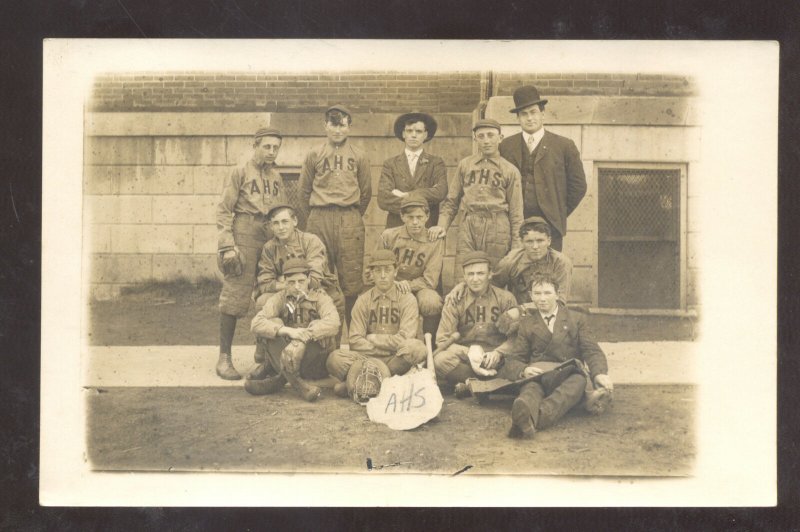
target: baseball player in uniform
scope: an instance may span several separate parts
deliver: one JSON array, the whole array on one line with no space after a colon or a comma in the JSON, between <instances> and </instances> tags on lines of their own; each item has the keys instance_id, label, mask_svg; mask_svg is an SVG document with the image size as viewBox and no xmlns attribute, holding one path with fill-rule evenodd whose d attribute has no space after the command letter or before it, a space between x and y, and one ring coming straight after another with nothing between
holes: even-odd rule
<instances>
[{"instance_id":1,"label":"baseball player in uniform","mask_svg":"<svg viewBox=\"0 0 800 532\"><path fill-rule=\"evenodd\" d=\"M457 395L464 396L468 394L463 384L466 379L479 377L470 361L469 350L482 350L486 355L508 339L497 323L500 316L517 305L514 296L509 292L491 284L491 265L490 258L484 251L469 252L463 259L463 274L468 289L461 299L446 297L436 338L438 349L434 361L437 378L444 380L456 388ZM482 377L498 373L497 368L501 365L502 359L494 354L483 359ZM506 376L502 371L499 376Z\"/></svg>"},{"instance_id":2,"label":"baseball player in uniform","mask_svg":"<svg viewBox=\"0 0 800 532\"><path fill-rule=\"evenodd\" d=\"M350 368L356 361L371 357L380 358L388 367L392 375L404 374L413 366L425 360L428 352L422 341L416 338L418 327L419 316L416 298L410 293L401 293L395 283L397 271L394 253L388 250L379 250L372 254L369 264L375 286L359 296L353 308L349 333L349 350L335 350L328 359L327 365L328 373L340 381L344 381ZM335 388L337 395L347 396L345 382L339 382Z\"/></svg>"},{"instance_id":3,"label":"baseball player in uniform","mask_svg":"<svg viewBox=\"0 0 800 532\"><path fill-rule=\"evenodd\" d=\"M327 140L308 154L303 164L299 181L302 196L301 206L309 208L306 227L307 231L316 234L325 246L331 271L336 271L345 299L345 313L347 317L362 287L362 278L365 232L362 217L366 211L371 197L371 178L369 162L361 150L347 141L352 120L350 111L340 104L329 108L325 115L325 128Z\"/></svg>"},{"instance_id":4,"label":"baseball player in uniform","mask_svg":"<svg viewBox=\"0 0 800 532\"><path fill-rule=\"evenodd\" d=\"M423 144L429 142L435 135L438 125L435 119L426 113L413 112L400 115L394 123L394 132L397 138L403 141L405 146L403 153L388 159L384 162L379 182L377 198L380 208L388 212L386 223L386 228L398 227L404 224L401 218L401 201L413 192L428 203L429 217L426 228L437 224L439 213L439 204L445 197L447 190L447 171L443 159L429 153L423 149Z\"/></svg>"},{"instance_id":5,"label":"baseball player in uniform","mask_svg":"<svg viewBox=\"0 0 800 532\"><path fill-rule=\"evenodd\" d=\"M473 128L473 135L479 147L479 153L461 160L454 177L449 184L446 198L442 204L438 225L431 228L431 235L442 239L458 211L465 213L459 227L456 254L456 271L460 271L461 258L471 251L486 251L491 258L493 265L513 247L519 247L519 229L522 223L522 196L519 170L500 156L498 146L502 138L500 125L497 121L484 119L477 122Z\"/></svg>"},{"instance_id":6,"label":"baseball player in uniform","mask_svg":"<svg viewBox=\"0 0 800 532\"><path fill-rule=\"evenodd\" d=\"M312 272L310 264L302 258L291 258L283 266L284 288L271 295L251 322L251 329L265 345L268 361L262 362L255 371L250 374L245 382L245 387L248 392L258 395L273 393L283 388L287 380L305 400L314 401L320 396L320 389L316 386L307 384L304 379L320 379L327 376L326 363L329 354L336 346L335 341L341 325L339 315L332 300L321 288L311 288Z\"/></svg>"},{"instance_id":7,"label":"baseball player in uniform","mask_svg":"<svg viewBox=\"0 0 800 532\"><path fill-rule=\"evenodd\" d=\"M508 436L530 438L539 430L549 427L585 398L584 408L593 413L601 413L610 402L614 386L609 376L606 356L591 335L586 324L579 314L570 312L566 306L558 301L558 284L552 277L545 274L536 277L533 281L531 292L532 306L523 307L518 333L494 350L505 358L511 381L543 373L553 365L573 359L580 361L580 366L561 375L557 382L548 385L543 378L541 382L529 382L522 385L518 396L512 406L512 425Z\"/></svg>"},{"instance_id":8,"label":"baseball player in uniform","mask_svg":"<svg viewBox=\"0 0 800 532\"><path fill-rule=\"evenodd\" d=\"M290 259L297 258L304 259L309 265L310 285L312 289L321 288L332 298L339 314L340 320L344 320L344 298L339 287L337 278L329 269L327 255L324 245L316 235L298 230L298 221L294 207L287 204L277 204L270 209L267 215L274 237L264 245L258 265L257 285L255 295L257 308L261 308L270 296L286 288L284 265ZM263 362L263 346L259 344L256 354L256 363Z\"/></svg>"},{"instance_id":9,"label":"baseball player in uniform","mask_svg":"<svg viewBox=\"0 0 800 532\"><path fill-rule=\"evenodd\" d=\"M282 134L276 128L261 128L254 134L253 157L242 166L234 169L224 183L221 199L217 207L216 220L218 231L218 262L224 278L219 301L220 317L220 352L216 372L222 379L235 380L242 378L231 362L231 346L238 318L245 316L249 309L256 279L256 267L264 244L272 235L265 215L274 204L285 203L284 180L273 167L282 142Z\"/></svg>"},{"instance_id":10,"label":"baseball player in uniform","mask_svg":"<svg viewBox=\"0 0 800 532\"><path fill-rule=\"evenodd\" d=\"M442 298L436 290L441 273L444 253L444 241L440 239L430 240L426 229L426 223L429 217L428 202L415 194L403 197L400 213L404 225L384 230L379 239L378 248L390 250L394 253L397 263L396 284L401 293L413 293L417 300L419 311L423 319L423 331L435 334L442 308Z\"/></svg>"},{"instance_id":11,"label":"baseball player in uniform","mask_svg":"<svg viewBox=\"0 0 800 532\"><path fill-rule=\"evenodd\" d=\"M530 290L533 277L538 274L550 274L559 284L559 300L566 305L569 295L572 272L572 262L568 256L549 247L551 230L546 221L540 217L530 217L524 221L520 230L521 248L514 248L497 264L492 277L492 284L510 290L520 304L530 303ZM463 282L455 286L448 296L460 299L467 287Z\"/></svg>"}]
</instances>

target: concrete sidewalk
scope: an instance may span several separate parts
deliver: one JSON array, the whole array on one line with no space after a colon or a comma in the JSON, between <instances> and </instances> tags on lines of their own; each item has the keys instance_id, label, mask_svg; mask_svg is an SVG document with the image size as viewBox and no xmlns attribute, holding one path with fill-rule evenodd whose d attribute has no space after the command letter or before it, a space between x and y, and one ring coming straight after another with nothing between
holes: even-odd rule
<instances>
[{"instance_id":1,"label":"concrete sidewalk","mask_svg":"<svg viewBox=\"0 0 800 532\"><path fill-rule=\"evenodd\" d=\"M82 385L86 387L176 387L242 387L242 381L224 381L216 376L214 369L218 354L218 346L90 346L82 352ZM696 346L693 342L621 342L617 343L599 343L608 358L610 376L615 384L696 384L695 366ZM233 346L233 363L241 373L247 372L253 365L254 346Z\"/></svg>"}]
</instances>

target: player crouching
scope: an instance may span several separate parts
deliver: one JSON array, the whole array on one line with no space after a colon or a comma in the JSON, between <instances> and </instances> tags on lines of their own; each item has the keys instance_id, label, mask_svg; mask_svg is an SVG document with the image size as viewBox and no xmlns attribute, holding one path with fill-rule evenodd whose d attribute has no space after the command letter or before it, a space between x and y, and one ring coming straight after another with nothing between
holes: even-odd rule
<instances>
[{"instance_id":1,"label":"player crouching","mask_svg":"<svg viewBox=\"0 0 800 532\"><path fill-rule=\"evenodd\" d=\"M335 350L328 359L327 368L330 374L340 381L333 389L337 395L346 396L354 390L348 390L346 380L354 380L347 375L356 362L371 358L382 361L393 375L403 375L414 366L426 359L426 348L422 341L416 338L419 316L417 301L412 293L401 293L395 282L397 271L394 253L389 250L377 250L372 256L369 265L375 286L358 297L352 312L349 335L349 350Z\"/></svg>"},{"instance_id":2,"label":"player crouching","mask_svg":"<svg viewBox=\"0 0 800 532\"><path fill-rule=\"evenodd\" d=\"M306 383L304 379L319 379L327 376L326 361L330 352L336 347L335 341L340 329L340 318L332 299L321 289L309 289L311 268L305 259L295 259L287 260L282 269L286 287L270 297L252 321L251 330L265 346L266 360L249 375L245 382L245 388L250 394L259 395L274 393L282 389L287 381L306 401L314 401L320 396L320 388Z\"/></svg>"}]
</instances>

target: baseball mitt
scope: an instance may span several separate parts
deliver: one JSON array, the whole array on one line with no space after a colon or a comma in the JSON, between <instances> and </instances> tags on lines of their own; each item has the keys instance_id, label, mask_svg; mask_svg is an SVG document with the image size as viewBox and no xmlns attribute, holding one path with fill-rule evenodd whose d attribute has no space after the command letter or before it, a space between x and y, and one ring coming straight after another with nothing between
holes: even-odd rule
<instances>
[{"instance_id":1,"label":"baseball mitt","mask_svg":"<svg viewBox=\"0 0 800 532\"><path fill-rule=\"evenodd\" d=\"M283 350L281 353L281 362L283 370L290 374L299 373L300 369L300 365L306 350L306 344L298 340L292 340Z\"/></svg>"},{"instance_id":2,"label":"baseball mitt","mask_svg":"<svg viewBox=\"0 0 800 532\"><path fill-rule=\"evenodd\" d=\"M228 250L222 253L218 253L218 267L225 277L237 277L242 275L243 271L243 260L241 252L237 248L233 248L233 254L225 258Z\"/></svg>"},{"instance_id":3,"label":"baseball mitt","mask_svg":"<svg viewBox=\"0 0 800 532\"><path fill-rule=\"evenodd\" d=\"M349 369L346 380L348 394L355 402L363 405L367 403L371 397L376 397L379 393L383 379L391 377L391 372L384 362L378 359L370 357L368 358L357 360Z\"/></svg>"}]
</instances>

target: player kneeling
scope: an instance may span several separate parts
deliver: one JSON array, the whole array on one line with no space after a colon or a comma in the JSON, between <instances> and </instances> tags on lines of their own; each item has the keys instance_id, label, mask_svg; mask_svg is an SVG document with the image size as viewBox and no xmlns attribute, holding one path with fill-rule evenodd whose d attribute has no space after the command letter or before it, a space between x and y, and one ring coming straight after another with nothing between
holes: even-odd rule
<instances>
[{"instance_id":1,"label":"player kneeling","mask_svg":"<svg viewBox=\"0 0 800 532\"><path fill-rule=\"evenodd\" d=\"M259 395L274 393L283 388L287 380L306 401L314 401L320 396L320 388L306 383L304 379L319 379L327 376L326 363L329 353L336 347L335 341L340 329L340 318L332 299L321 289L309 289L311 266L303 259L290 259L284 264L283 273L286 286L267 300L262 309L253 319L251 329L264 344L266 359L246 379L245 388L250 394Z\"/></svg>"},{"instance_id":2,"label":"player kneeling","mask_svg":"<svg viewBox=\"0 0 800 532\"><path fill-rule=\"evenodd\" d=\"M351 318L349 336L349 350L335 350L328 359L327 368L330 374L340 381L334 390L337 395L348 396L347 382L349 373L356 362L372 358L382 361L393 375L401 375L426 358L426 348L422 341L416 338L419 316L417 301L412 293L401 293L395 283L397 271L394 253L388 250L377 250L372 256L369 265L375 286L360 296L354 304Z\"/></svg>"}]
</instances>

